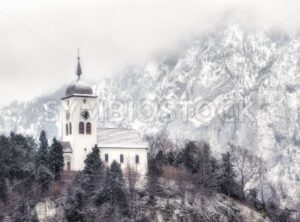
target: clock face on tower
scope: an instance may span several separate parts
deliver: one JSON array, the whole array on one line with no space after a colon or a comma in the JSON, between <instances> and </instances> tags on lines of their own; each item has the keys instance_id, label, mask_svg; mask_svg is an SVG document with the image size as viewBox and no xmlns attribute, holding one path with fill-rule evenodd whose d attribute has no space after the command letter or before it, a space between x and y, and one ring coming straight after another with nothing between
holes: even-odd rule
<instances>
[{"instance_id":1,"label":"clock face on tower","mask_svg":"<svg viewBox=\"0 0 300 222\"><path fill-rule=\"evenodd\" d=\"M83 110L81 113L81 117L85 120L87 120L88 119L90 115L88 111L87 110Z\"/></svg>"}]
</instances>

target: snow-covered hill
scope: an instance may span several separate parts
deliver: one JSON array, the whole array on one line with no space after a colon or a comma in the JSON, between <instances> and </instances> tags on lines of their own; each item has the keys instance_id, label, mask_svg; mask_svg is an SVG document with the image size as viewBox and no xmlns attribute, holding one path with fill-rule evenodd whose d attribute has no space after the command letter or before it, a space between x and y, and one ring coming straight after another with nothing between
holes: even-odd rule
<instances>
[{"instance_id":1,"label":"snow-covered hill","mask_svg":"<svg viewBox=\"0 0 300 222\"><path fill-rule=\"evenodd\" d=\"M143 64L133 65L129 67L112 79L100 80L94 87L99 96L102 113L103 101L116 102L121 106L125 118L107 119L100 118L98 126L120 126L137 128L141 133L157 132L163 129L167 129L174 139L207 139L216 152L226 152L228 141L248 148L257 155L265 159L268 165L268 188L270 196L289 206L295 207L300 202L300 134L299 129L300 119L298 113L300 109L300 77L299 72L300 38L297 34L289 35L278 30L264 31L254 31L234 26L228 26L196 37L174 54L159 56ZM59 132L56 122L43 121L45 98L40 98L28 104L11 105L1 110L0 122L2 130L7 131L14 129L24 132L37 134L40 129L47 128L51 136ZM56 99L63 93L60 91L45 99Z\"/></svg>"},{"instance_id":2,"label":"snow-covered hill","mask_svg":"<svg viewBox=\"0 0 300 222\"><path fill-rule=\"evenodd\" d=\"M38 138L39 134L41 130L46 130L46 131L50 139L54 136L59 136L59 130L60 124L59 120L60 114L59 116L60 99L64 93L64 87L55 91L55 92L50 95L44 96L39 97L30 102L26 103L22 103L14 102L9 105L4 107L0 109L0 134L8 134L12 131L18 132Z\"/></svg>"},{"instance_id":3,"label":"snow-covered hill","mask_svg":"<svg viewBox=\"0 0 300 222\"><path fill-rule=\"evenodd\" d=\"M162 221L160 222L171 221L175 222L184 221L188 222L201 221L205 221L209 222L213 221L232 222L270 222L270 220L267 216L256 211L248 206L245 205L224 195L220 194L211 193L208 195L204 193L188 193L186 198L183 203L181 198L178 195L178 191L166 187L165 192L169 193L164 197L158 197L155 205L148 204L148 196L137 197L130 208L134 209L135 217L135 221ZM64 221L64 213L63 209L64 203L64 197L57 200L46 200L48 201L38 203L35 208L36 214L40 221L46 222L51 221ZM113 221L112 218L102 216L107 214L109 204L104 206L96 208L92 208L93 212L97 212L102 221ZM114 213L114 219L117 218L119 222L127 221L128 217L124 219L124 215L119 215L118 213Z\"/></svg>"}]
</instances>

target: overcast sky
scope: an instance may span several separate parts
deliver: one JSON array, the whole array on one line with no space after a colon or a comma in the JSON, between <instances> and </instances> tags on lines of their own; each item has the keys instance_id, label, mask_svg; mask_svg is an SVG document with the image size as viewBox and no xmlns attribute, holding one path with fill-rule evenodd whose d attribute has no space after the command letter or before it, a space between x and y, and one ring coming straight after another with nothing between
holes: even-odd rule
<instances>
[{"instance_id":1,"label":"overcast sky","mask_svg":"<svg viewBox=\"0 0 300 222\"><path fill-rule=\"evenodd\" d=\"M175 47L178 42L195 33L205 32L229 13L232 21L260 28L266 28L278 24L291 28L300 24L300 0L218 0L98 0L14 0L6 1L2 0L0 6L0 106L15 100L25 101L52 91L74 79L77 48L80 48L85 79L95 79L99 76L105 77L118 70L126 63L144 60L161 51L166 51Z\"/></svg>"}]
</instances>

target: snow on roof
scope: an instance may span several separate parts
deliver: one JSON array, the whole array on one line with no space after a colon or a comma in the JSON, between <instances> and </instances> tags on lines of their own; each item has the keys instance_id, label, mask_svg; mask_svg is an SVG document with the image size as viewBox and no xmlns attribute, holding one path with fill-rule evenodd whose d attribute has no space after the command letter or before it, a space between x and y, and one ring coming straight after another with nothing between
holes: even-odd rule
<instances>
[{"instance_id":1,"label":"snow on roof","mask_svg":"<svg viewBox=\"0 0 300 222\"><path fill-rule=\"evenodd\" d=\"M69 142L60 142L63 148L63 152L66 153L72 153L72 148Z\"/></svg>"},{"instance_id":2,"label":"snow on roof","mask_svg":"<svg viewBox=\"0 0 300 222\"><path fill-rule=\"evenodd\" d=\"M101 128L97 129L97 137L98 145L99 147L108 148L148 148L147 144L144 142L137 131L133 129L108 128Z\"/></svg>"}]
</instances>

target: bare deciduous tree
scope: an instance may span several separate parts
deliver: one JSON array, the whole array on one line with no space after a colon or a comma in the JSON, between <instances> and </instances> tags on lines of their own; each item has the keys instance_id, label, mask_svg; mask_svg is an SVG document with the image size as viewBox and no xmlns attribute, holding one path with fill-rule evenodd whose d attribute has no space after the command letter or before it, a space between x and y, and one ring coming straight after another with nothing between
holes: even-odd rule
<instances>
[{"instance_id":1,"label":"bare deciduous tree","mask_svg":"<svg viewBox=\"0 0 300 222\"><path fill-rule=\"evenodd\" d=\"M127 181L129 193L129 202L130 210L133 218L134 217L138 215L139 210L136 205L137 197L137 193L136 186L139 181L141 177L137 170L129 164L128 163L125 169L124 176Z\"/></svg>"},{"instance_id":2,"label":"bare deciduous tree","mask_svg":"<svg viewBox=\"0 0 300 222\"><path fill-rule=\"evenodd\" d=\"M163 166L163 174L162 176L170 181L174 181L178 188L181 199L182 205L184 205L185 204L186 194L193 180L193 176L187 170L182 167L175 167L167 165L169 166ZM172 183L169 184L172 185Z\"/></svg>"},{"instance_id":3,"label":"bare deciduous tree","mask_svg":"<svg viewBox=\"0 0 300 222\"><path fill-rule=\"evenodd\" d=\"M238 146L231 144L229 144L230 146L233 159L233 164L235 168L236 168L240 178L241 192L243 200L245 197L246 187L249 182L250 181L258 174L259 168L259 158L251 153L248 149Z\"/></svg>"},{"instance_id":4,"label":"bare deciduous tree","mask_svg":"<svg viewBox=\"0 0 300 222\"><path fill-rule=\"evenodd\" d=\"M128 185L129 191L132 195L135 191L137 182L138 182L140 178L140 174L138 173L136 169L135 170L132 166L131 167L129 163L126 167L125 172L125 174L124 175L128 182Z\"/></svg>"},{"instance_id":5,"label":"bare deciduous tree","mask_svg":"<svg viewBox=\"0 0 300 222\"><path fill-rule=\"evenodd\" d=\"M174 144L169 138L169 136L167 132L166 131L162 131L162 132L154 136L146 136L146 138L144 138L148 141L149 147L149 152L151 156L154 156L160 150L165 152L166 151L171 150L173 149L175 145Z\"/></svg>"},{"instance_id":6,"label":"bare deciduous tree","mask_svg":"<svg viewBox=\"0 0 300 222\"><path fill-rule=\"evenodd\" d=\"M260 188L260 192L261 200L262 204L265 204L265 200L264 196L265 190L267 179L266 177L267 169L266 165L263 159L261 158L259 158L258 161L258 169L257 173L258 183Z\"/></svg>"}]
</instances>

